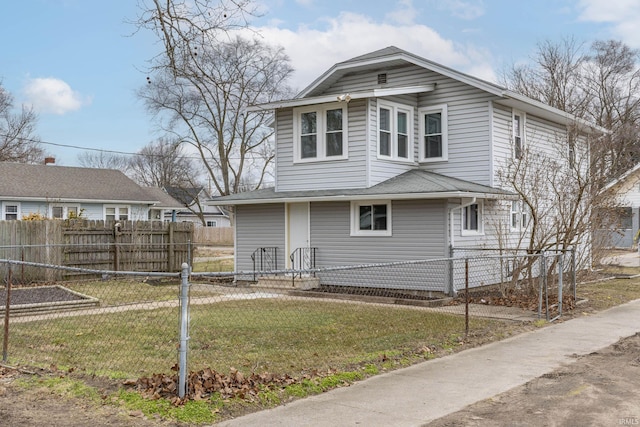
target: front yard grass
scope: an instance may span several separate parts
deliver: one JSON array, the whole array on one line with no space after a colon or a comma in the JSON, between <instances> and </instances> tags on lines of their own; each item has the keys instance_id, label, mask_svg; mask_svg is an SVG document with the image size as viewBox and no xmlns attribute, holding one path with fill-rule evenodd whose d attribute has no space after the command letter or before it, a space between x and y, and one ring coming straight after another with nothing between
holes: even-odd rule
<instances>
[{"instance_id":1,"label":"front yard grass","mask_svg":"<svg viewBox=\"0 0 640 427\"><path fill-rule=\"evenodd\" d=\"M504 338L522 331L544 326L533 324L526 325L485 319L471 319L469 336L464 337L464 318L457 316L438 313L412 307L283 298L219 300L214 304L192 305L190 314L189 371L209 368L224 374L235 368L242 372L285 374L301 379L283 390L263 389L258 396L258 401L222 398L215 394L195 404L176 407L165 399L151 402L132 391L123 389L108 394L98 391L106 403L141 411L150 417L159 414L164 418L196 424L212 422L321 392L386 371ZM171 368L177 361L179 307L148 310L130 310L124 312L50 319L26 323L11 323L10 362L22 365L59 368L64 371L115 379L135 379L155 373L171 374ZM153 284L131 281L97 281L67 285L77 291L99 297L104 308L125 303L177 299L178 283ZM578 298L587 300L571 312L565 313L567 317L585 315L640 298L640 277L578 284ZM84 376L67 375L75 391ZM200 295L212 295L202 290Z\"/></svg>"}]
</instances>

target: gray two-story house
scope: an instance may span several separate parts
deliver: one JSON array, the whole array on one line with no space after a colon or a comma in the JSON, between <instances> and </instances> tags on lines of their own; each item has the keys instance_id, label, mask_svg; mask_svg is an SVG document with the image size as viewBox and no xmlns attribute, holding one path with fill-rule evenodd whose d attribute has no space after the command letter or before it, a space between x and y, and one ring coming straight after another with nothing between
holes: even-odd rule
<instances>
[{"instance_id":1,"label":"gray two-story house","mask_svg":"<svg viewBox=\"0 0 640 427\"><path fill-rule=\"evenodd\" d=\"M262 248L277 248L278 268L298 268L289 256L303 248L315 248L315 267L450 257L452 247L475 247L492 244L496 239L495 222L503 220L514 235L526 233L526 215L515 192L499 183L498 170L509 159L520 156L528 142L535 140L537 145L566 136L570 126L578 127L581 133L589 133L589 125L566 113L493 84L456 71L392 46L334 65L293 99L255 106L249 110L273 110L275 131L275 187L218 198L216 204L235 205L236 225L236 272L253 269L252 255Z\"/></svg>"}]
</instances>

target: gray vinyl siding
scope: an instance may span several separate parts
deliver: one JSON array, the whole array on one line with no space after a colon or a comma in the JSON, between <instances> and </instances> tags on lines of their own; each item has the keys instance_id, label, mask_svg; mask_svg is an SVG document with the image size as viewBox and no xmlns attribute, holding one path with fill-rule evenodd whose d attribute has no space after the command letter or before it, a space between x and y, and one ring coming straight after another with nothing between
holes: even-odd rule
<instances>
[{"instance_id":1,"label":"gray vinyl siding","mask_svg":"<svg viewBox=\"0 0 640 427\"><path fill-rule=\"evenodd\" d=\"M277 191L290 191L323 189L360 188L366 187L366 132L366 100L355 100L348 103L347 121L348 141L344 141L348 150L348 159L299 163L294 164L293 137L293 109L278 110L277 115L277 160L276 171Z\"/></svg>"},{"instance_id":2,"label":"gray vinyl siding","mask_svg":"<svg viewBox=\"0 0 640 427\"><path fill-rule=\"evenodd\" d=\"M388 97L382 98L389 101L405 104L414 108L414 163L409 163L377 158L378 125L377 110L377 99L371 99L369 105L369 153L371 160L369 185L374 185L400 174L417 165L420 141L418 109L425 107L446 104L448 111L448 160L441 162L426 162L421 164L422 168L438 173L487 185L491 184L490 149L490 113L489 102L494 96L465 84L416 66L387 71L389 83L384 87L411 86L436 83L436 88L433 92L411 95ZM356 90L365 88L373 78L377 77L377 72L361 75L346 77L333 87L332 91L340 92L354 84ZM358 84L359 80L367 84Z\"/></svg>"},{"instance_id":3,"label":"gray vinyl siding","mask_svg":"<svg viewBox=\"0 0 640 427\"><path fill-rule=\"evenodd\" d=\"M277 247L278 268L284 268L285 254L285 217L284 204L266 204L262 205L242 205L236 206L236 214L235 271L253 271L253 265L251 256L256 249L263 247Z\"/></svg>"},{"instance_id":4,"label":"gray vinyl siding","mask_svg":"<svg viewBox=\"0 0 640 427\"><path fill-rule=\"evenodd\" d=\"M349 202L333 202L311 203L311 245L317 249L316 264L318 268L338 266L396 262L442 258L447 257L447 215L444 201L405 200L392 202L392 236L350 236L350 211L351 207ZM435 265L431 263L418 263L395 268L360 268L321 275L321 282L325 284L431 290L446 291L448 272L444 265Z\"/></svg>"}]
</instances>

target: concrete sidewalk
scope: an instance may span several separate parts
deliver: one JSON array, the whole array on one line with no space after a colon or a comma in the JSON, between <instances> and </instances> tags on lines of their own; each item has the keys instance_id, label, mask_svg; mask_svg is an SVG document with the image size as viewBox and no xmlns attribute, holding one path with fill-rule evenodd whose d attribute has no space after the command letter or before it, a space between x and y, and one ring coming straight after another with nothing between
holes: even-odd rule
<instances>
[{"instance_id":1,"label":"concrete sidewalk","mask_svg":"<svg viewBox=\"0 0 640 427\"><path fill-rule=\"evenodd\" d=\"M576 356L594 352L640 331L640 299L599 313L566 321L483 346L374 377L345 388L338 389L272 409L255 413L218 424L222 426L308 426L420 426L481 400L486 399L532 380L561 366L573 363Z\"/></svg>"}]
</instances>

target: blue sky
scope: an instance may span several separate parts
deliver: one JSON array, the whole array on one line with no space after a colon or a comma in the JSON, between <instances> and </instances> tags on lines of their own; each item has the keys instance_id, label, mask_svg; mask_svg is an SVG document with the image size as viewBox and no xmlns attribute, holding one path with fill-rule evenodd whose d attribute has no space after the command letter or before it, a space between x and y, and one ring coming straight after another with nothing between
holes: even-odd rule
<instances>
[{"instance_id":1,"label":"blue sky","mask_svg":"<svg viewBox=\"0 0 640 427\"><path fill-rule=\"evenodd\" d=\"M283 46L296 70L292 84L300 90L335 63L387 46L394 45L434 61L488 80L495 80L503 69L513 63L526 61L540 41L570 36L587 44L596 39L614 38L640 49L640 33L636 28L640 20L640 0L532 0L528 1L486 0L260 0L263 17L254 20L253 25L267 42ZM0 79L4 88L13 94L17 105L33 106L39 114L38 133L47 152L54 155L58 165L77 166L77 156L85 150L59 146L64 145L132 153L158 137L152 122L134 92L146 83L145 62L158 52L158 46L150 33L133 33L135 29L127 20L134 20L138 11L135 0L4 0L0 17Z\"/></svg>"}]
</instances>

